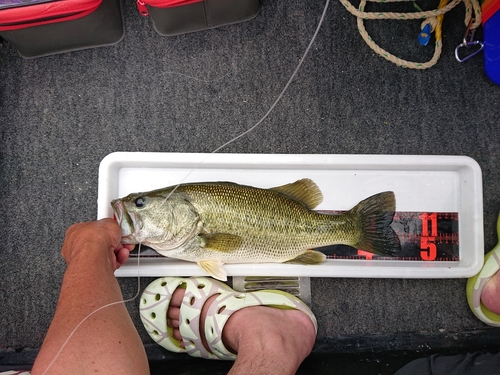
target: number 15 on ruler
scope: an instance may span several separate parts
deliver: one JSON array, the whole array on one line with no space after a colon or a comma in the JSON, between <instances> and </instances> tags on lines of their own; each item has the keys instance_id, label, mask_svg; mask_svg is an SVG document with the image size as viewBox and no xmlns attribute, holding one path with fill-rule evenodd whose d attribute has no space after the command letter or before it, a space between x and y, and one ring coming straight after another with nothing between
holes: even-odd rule
<instances>
[{"instance_id":1,"label":"number 15 on ruler","mask_svg":"<svg viewBox=\"0 0 500 375\"><path fill-rule=\"evenodd\" d=\"M421 220L422 228L420 247L421 249L420 254L423 260L430 261L435 260L437 256L437 247L435 242L437 235L437 213L434 212L430 214L426 213L420 214L419 219Z\"/></svg>"}]
</instances>

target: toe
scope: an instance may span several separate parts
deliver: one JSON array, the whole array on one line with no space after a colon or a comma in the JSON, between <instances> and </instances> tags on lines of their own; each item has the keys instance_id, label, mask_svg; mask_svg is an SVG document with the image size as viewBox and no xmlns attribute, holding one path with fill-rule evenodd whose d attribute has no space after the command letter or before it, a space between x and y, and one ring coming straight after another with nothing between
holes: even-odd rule
<instances>
[{"instance_id":1,"label":"toe","mask_svg":"<svg viewBox=\"0 0 500 375\"><path fill-rule=\"evenodd\" d=\"M174 339L178 341L181 347L185 349L185 346L183 341L182 338L180 331L178 328L174 328L172 332L172 335Z\"/></svg>"},{"instance_id":2,"label":"toe","mask_svg":"<svg viewBox=\"0 0 500 375\"><path fill-rule=\"evenodd\" d=\"M500 301L499 297L500 293L500 272L497 272L488 282L485 286L482 292L481 297L481 301L487 309L496 314L500 314Z\"/></svg>"},{"instance_id":3,"label":"toe","mask_svg":"<svg viewBox=\"0 0 500 375\"><path fill-rule=\"evenodd\" d=\"M172 295L169 306L167 312L167 325L173 329L172 335L179 343L182 348L184 348L184 343L183 343L181 334L179 330L179 326L180 308L185 293L185 289L178 287Z\"/></svg>"},{"instance_id":4,"label":"toe","mask_svg":"<svg viewBox=\"0 0 500 375\"><path fill-rule=\"evenodd\" d=\"M180 307L182 303L183 298L185 293L185 289L181 287L177 287L175 291L173 293L170 302L170 307Z\"/></svg>"},{"instance_id":5,"label":"toe","mask_svg":"<svg viewBox=\"0 0 500 375\"><path fill-rule=\"evenodd\" d=\"M178 287L173 293L171 298L167 312L167 323L170 327L177 328L179 327L179 323L180 309L185 292L184 288Z\"/></svg>"},{"instance_id":6,"label":"toe","mask_svg":"<svg viewBox=\"0 0 500 375\"><path fill-rule=\"evenodd\" d=\"M177 328L179 327L179 323L180 309L179 307L170 306L167 311L167 323L169 327Z\"/></svg>"}]
</instances>

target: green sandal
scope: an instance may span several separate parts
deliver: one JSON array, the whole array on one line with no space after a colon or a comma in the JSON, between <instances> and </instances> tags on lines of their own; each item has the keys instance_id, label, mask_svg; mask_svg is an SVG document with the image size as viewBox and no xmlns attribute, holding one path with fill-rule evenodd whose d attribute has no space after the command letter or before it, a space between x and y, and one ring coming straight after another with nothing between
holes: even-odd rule
<instances>
[{"instance_id":1,"label":"green sandal","mask_svg":"<svg viewBox=\"0 0 500 375\"><path fill-rule=\"evenodd\" d=\"M467 298L470 307L475 316L485 323L492 326L500 327L500 315L493 313L484 306L481 301L481 295L485 286L492 276L498 272L500 268L500 213L497 222L497 230L499 242L489 253L485 255L483 268L481 270L477 275L469 279L468 278L466 290Z\"/></svg>"},{"instance_id":2,"label":"green sandal","mask_svg":"<svg viewBox=\"0 0 500 375\"><path fill-rule=\"evenodd\" d=\"M154 281L147 286L141 297L140 306L141 319L147 331L153 340L168 350L175 352L186 352L192 356L213 359L236 360L236 355L225 348L222 342L222 332L225 324L231 315L235 312L246 307L255 306L266 306L283 309L295 309L303 312L311 319L317 332L317 322L315 316L306 304L296 297L288 293L276 290L267 290L242 293L234 291L225 284L209 278L201 277L186 278L172 277L164 277ZM185 294L180 308L179 329L186 349L181 347L179 341L173 337L173 328L167 326L167 313L172 295L178 286L185 289ZM207 310L207 316L205 322L205 334L209 351L202 343L200 332L200 316L202 308L207 299L216 294L219 294Z\"/></svg>"}]
</instances>

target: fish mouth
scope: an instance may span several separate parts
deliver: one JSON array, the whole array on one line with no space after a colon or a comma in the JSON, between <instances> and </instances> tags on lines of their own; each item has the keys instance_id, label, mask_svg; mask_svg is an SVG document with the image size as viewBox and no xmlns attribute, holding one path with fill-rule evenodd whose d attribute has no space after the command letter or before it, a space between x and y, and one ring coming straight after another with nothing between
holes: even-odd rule
<instances>
[{"instance_id":1,"label":"fish mouth","mask_svg":"<svg viewBox=\"0 0 500 375\"><path fill-rule=\"evenodd\" d=\"M121 200L117 199L110 202L114 213L114 218L120 227L122 234L122 243L137 243L134 237L134 225L133 221L131 217L126 210Z\"/></svg>"},{"instance_id":2,"label":"fish mouth","mask_svg":"<svg viewBox=\"0 0 500 375\"><path fill-rule=\"evenodd\" d=\"M124 210L123 209L123 204L118 200L114 200L110 202L114 213L114 218L117 222L119 224L121 223L123 215Z\"/></svg>"}]
</instances>

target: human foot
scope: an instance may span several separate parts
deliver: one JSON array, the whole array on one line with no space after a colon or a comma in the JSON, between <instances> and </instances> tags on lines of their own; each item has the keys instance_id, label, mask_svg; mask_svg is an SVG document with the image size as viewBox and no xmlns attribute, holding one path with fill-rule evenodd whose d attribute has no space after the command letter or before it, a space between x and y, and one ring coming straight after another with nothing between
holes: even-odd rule
<instances>
[{"instance_id":1,"label":"human foot","mask_svg":"<svg viewBox=\"0 0 500 375\"><path fill-rule=\"evenodd\" d=\"M497 271L490 279L485 286L481 294L481 301L487 309L496 314L500 316L500 272ZM497 233L499 241L497 245L490 253L487 257L488 259L492 257L496 262L497 267L500 263L499 255L500 249L500 213L497 222ZM486 258L485 261L486 264Z\"/></svg>"},{"instance_id":2,"label":"human foot","mask_svg":"<svg viewBox=\"0 0 500 375\"><path fill-rule=\"evenodd\" d=\"M281 291L264 291L244 293L234 292L226 285L208 278L178 278L166 277L154 281L147 287L141 298L141 318L149 334L157 343L174 352L187 352L192 355L206 358L237 359L233 367L236 374L241 367L241 373L259 373L260 368L264 369L263 373L294 373L301 362L310 352L314 343L316 332L316 319L308 307L299 299ZM276 366L273 371L269 364ZM238 353L237 358L231 353Z\"/></svg>"},{"instance_id":3,"label":"human foot","mask_svg":"<svg viewBox=\"0 0 500 375\"><path fill-rule=\"evenodd\" d=\"M235 312L228 320L222 332L222 341L225 347L234 354L239 354L231 371L232 374L243 373L250 373L255 374L259 372L269 374L273 369L280 369L272 373L293 374L302 362L310 353L315 342L316 332L315 326L309 317L301 311L295 310L284 310L266 306L251 306ZM177 288L172 295L167 313L168 324L173 330L173 337L180 342L181 347L185 347L179 328L180 307L186 291L182 288ZM209 309L218 294L207 299L201 311L200 322L201 339L205 348L210 349L204 334L204 323Z\"/></svg>"},{"instance_id":4,"label":"human foot","mask_svg":"<svg viewBox=\"0 0 500 375\"><path fill-rule=\"evenodd\" d=\"M223 332L223 340L229 347L234 348L239 353L236 361L230 372L231 375L240 374L295 374L302 361L311 353L316 337L316 330L314 325L307 315L297 310L284 310L263 306L256 306L243 309L235 313L228 321Z\"/></svg>"},{"instance_id":5,"label":"human foot","mask_svg":"<svg viewBox=\"0 0 500 375\"><path fill-rule=\"evenodd\" d=\"M500 315L500 272L498 272L492 276L485 286L481 294L481 301L488 310L496 314Z\"/></svg>"},{"instance_id":6,"label":"human foot","mask_svg":"<svg viewBox=\"0 0 500 375\"><path fill-rule=\"evenodd\" d=\"M500 213L497 222L497 231L499 242L494 248L485 255L483 265L479 273L467 280L466 292L468 304L475 316L485 323L492 326L500 327L500 235Z\"/></svg>"},{"instance_id":7,"label":"human foot","mask_svg":"<svg viewBox=\"0 0 500 375\"><path fill-rule=\"evenodd\" d=\"M180 330L180 310L183 300L185 293L185 289L178 287L174 292L170 301L169 307L167 311L167 326L173 329L173 337L178 340L181 347L185 349L186 347L183 340ZM200 329L199 329L202 342L204 347L209 351L208 344L204 333L205 325L205 321L207 313L208 308L216 298L220 294L215 294L207 299L202 308L200 316ZM234 350L230 351L236 354Z\"/></svg>"},{"instance_id":8,"label":"human foot","mask_svg":"<svg viewBox=\"0 0 500 375\"><path fill-rule=\"evenodd\" d=\"M297 310L283 310L265 306L252 306L235 312L228 320L222 332L222 340L225 346L232 352L236 354L243 347L262 347L270 346L272 351L277 351L288 346L290 350L284 350L284 353L290 354L290 351L296 351L302 361L311 351L316 335L314 324L308 316ZM181 347L185 347L179 328L180 307L186 291L182 288L177 288L173 294L167 313L167 325L173 329L173 337L180 342ZM200 322L200 331L203 344L208 349L207 341L204 334L204 323L209 309L218 294L207 299L201 311ZM263 339L263 343L257 344L257 341ZM293 332L289 327L294 327Z\"/></svg>"}]
</instances>

